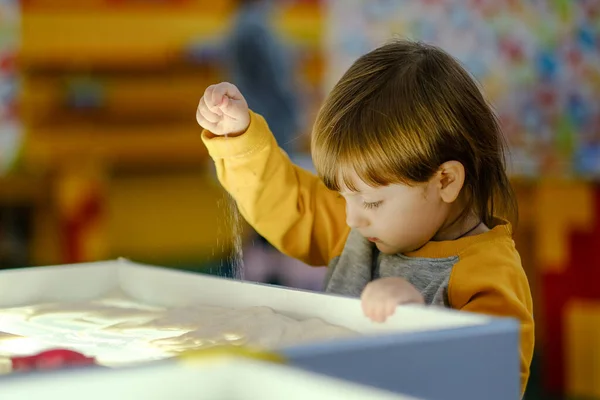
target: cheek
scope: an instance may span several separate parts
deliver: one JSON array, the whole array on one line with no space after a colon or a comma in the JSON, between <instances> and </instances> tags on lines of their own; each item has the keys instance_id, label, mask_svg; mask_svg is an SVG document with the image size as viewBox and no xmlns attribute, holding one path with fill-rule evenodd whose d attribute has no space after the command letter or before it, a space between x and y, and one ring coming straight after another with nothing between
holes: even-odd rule
<instances>
[{"instance_id":1,"label":"cheek","mask_svg":"<svg viewBox=\"0 0 600 400\"><path fill-rule=\"evenodd\" d=\"M383 225L388 227L387 232L398 238L417 238L429 236L436 229L440 219L440 205L429 199L424 197L422 191L409 197L405 198L403 202L398 202L385 213L382 213L380 220Z\"/></svg>"},{"instance_id":2,"label":"cheek","mask_svg":"<svg viewBox=\"0 0 600 400\"><path fill-rule=\"evenodd\" d=\"M443 206L442 202L429 199L424 199L414 210L415 223L421 226L423 231L424 231L428 234L438 229L438 227L443 221Z\"/></svg>"},{"instance_id":3,"label":"cheek","mask_svg":"<svg viewBox=\"0 0 600 400\"><path fill-rule=\"evenodd\" d=\"M411 193L411 196L406 196L400 201L395 204L394 213L400 217L404 221L415 221L417 222L427 218L433 212L436 210L435 204L431 201L424 197L422 193Z\"/></svg>"}]
</instances>

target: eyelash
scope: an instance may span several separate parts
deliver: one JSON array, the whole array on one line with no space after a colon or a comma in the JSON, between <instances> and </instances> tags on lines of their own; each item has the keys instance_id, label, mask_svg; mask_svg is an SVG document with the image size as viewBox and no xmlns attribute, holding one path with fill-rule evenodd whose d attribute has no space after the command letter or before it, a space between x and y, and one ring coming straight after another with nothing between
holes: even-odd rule
<instances>
[{"instance_id":1,"label":"eyelash","mask_svg":"<svg viewBox=\"0 0 600 400\"><path fill-rule=\"evenodd\" d=\"M380 206L382 202L383 201L377 201L379 202L366 203L368 202L363 202L363 207L366 209L374 209Z\"/></svg>"}]
</instances>

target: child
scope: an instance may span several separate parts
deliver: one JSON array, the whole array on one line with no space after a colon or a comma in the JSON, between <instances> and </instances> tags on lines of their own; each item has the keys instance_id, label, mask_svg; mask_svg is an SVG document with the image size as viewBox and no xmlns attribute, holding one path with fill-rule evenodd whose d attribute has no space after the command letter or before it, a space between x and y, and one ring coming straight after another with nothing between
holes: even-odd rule
<instances>
[{"instance_id":1,"label":"child","mask_svg":"<svg viewBox=\"0 0 600 400\"><path fill-rule=\"evenodd\" d=\"M441 305L455 309L518 318L521 322L521 373L523 391L527 382L534 343L532 303L529 285L511 236L511 219L516 219L517 205L505 171L501 131L494 115L473 80L457 61L437 47L400 40L386 45L359 58L337 84L321 109L313 130L312 143L313 159L319 178L293 165L279 148L263 118L249 111L245 100L234 85L223 83L207 88L198 108L197 120L204 129L203 139L216 165L220 181L237 201L241 212L251 225L281 251L312 265L329 265L326 292L361 297L364 313L374 321L385 321L399 304L414 303Z\"/></svg>"}]
</instances>

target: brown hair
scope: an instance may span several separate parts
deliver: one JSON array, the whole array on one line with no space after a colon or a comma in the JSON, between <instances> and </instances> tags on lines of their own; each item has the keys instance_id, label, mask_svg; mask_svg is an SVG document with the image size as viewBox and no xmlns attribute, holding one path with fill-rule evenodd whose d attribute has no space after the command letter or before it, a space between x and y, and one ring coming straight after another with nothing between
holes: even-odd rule
<instances>
[{"instance_id":1,"label":"brown hair","mask_svg":"<svg viewBox=\"0 0 600 400\"><path fill-rule=\"evenodd\" d=\"M465 181L463 191L469 203L466 212L473 210L486 225L493 226L494 217L501 216L516 224L518 210L515 197L505 170L504 159L504 143L497 119L472 78L454 58L437 47L410 41L394 41L359 58L342 77L329 95L320 111L315 124L312 139L313 160L319 175L329 189L339 191L342 183L351 190L356 190L350 178L353 171L367 184L376 187L395 183L412 184L426 182L437 172L443 163L452 160L460 162L465 167Z\"/></svg>"}]
</instances>

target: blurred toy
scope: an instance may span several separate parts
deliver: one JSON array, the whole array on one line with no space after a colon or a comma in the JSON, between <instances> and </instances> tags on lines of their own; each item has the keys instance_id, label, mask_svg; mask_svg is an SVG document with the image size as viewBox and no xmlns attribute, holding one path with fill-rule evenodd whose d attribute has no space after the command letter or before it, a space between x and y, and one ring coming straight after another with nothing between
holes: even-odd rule
<instances>
[{"instance_id":1,"label":"blurred toy","mask_svg":"<svg viewBox=\"0 0 600 400\"><path fill-rule=\"evenodd\" d=\"M96 365L96 361L94 357L88 357L81 353L70 350L62 349L51 349L31 356L15 357L11 358L13 372L19 372L39 370L53 370L70 367Z\"/></svg>"}]
</instances>

